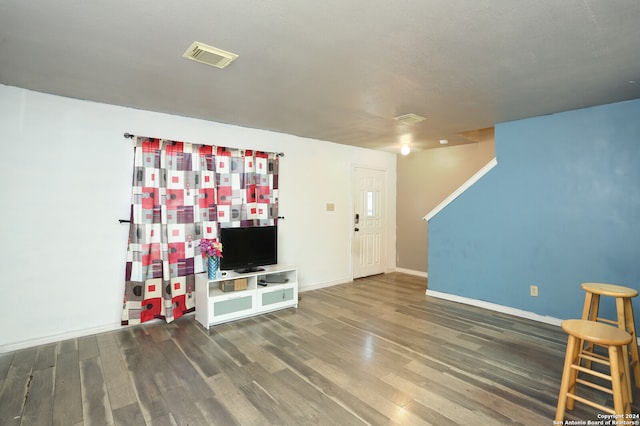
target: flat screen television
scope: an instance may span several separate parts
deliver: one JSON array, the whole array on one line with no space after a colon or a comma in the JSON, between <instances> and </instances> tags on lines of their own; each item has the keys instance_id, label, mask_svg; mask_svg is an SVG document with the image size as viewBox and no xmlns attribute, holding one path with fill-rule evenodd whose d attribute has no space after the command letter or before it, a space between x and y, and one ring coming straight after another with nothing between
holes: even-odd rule
<instances>
[{"instance_id":1,"label":"flat screen television","mask_svg":"<svg viewBox=\"0 0 640 426\"><path fill-rule=\"evenodd\" d=\"M263 270L260 266L277 264L277 226L263 226L261 227L220 228L220 241L222 244L222 256L220 259L220 270L232 270L241 273L253 272Z\"/></svg>"}]
</instances>

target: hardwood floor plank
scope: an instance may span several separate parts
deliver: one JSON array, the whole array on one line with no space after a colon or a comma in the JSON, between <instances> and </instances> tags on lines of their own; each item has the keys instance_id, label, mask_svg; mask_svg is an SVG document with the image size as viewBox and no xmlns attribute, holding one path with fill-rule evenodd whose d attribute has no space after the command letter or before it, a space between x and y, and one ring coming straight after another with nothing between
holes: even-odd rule
<instances>
[{"instance_id":1,"label":"hardwood floor plank","mask_svg":"<svg viewBox=\"0 0 640 426\"><path fill-rule=\"evenodd\" d=\"M172 387L170 391L164 392L164 400L168 411L177 425L204 426L208 426L209 424L205 417L196 404L198 402L202 402L203 398L194 399L192 394L187 390L178 385L177 387Z\"/></svg>"},{"instance_id":2,"label":"hardwood floor plank","mask_svg":"<svg viewBox=\"0 0 640 426\"><path fill-rule=\"evenodd\" d=\"M225 369L225 364L222 362L228 360L210 356L220 351L220 348L203 334L189 333L188 327L172 327L170 331L172 338L189 359L193 362L205 377L209 377L219 373Z\"/></svg>"},{"instance_id":3,"label":"hardwood floor plank","mask_svg":"<svg viewBox=\"0 0 640 426\"><path fill-rule=\"evenodd\" d=\"M181 388L188 389L190 394L198 397L194 400L207 399L210 395L210 388L202 376L195 367L172 340L165 340L158 345L167 361L167 366L176 371L176 379Z\"/></svg>"},{"instance_id":4,"label":"hardwood floor plank","mask_svg":"<svg viewBox=\"0 0 640 426\"><path fill-rule=\"evenodd\" d=\"M14 353L7 353L3 354L0 354L0 399L2 398L2 391L5 380L10 366L12 362L14 357ZM0 400L0 406L3 404ZM1 419L1 413L0 416Z\"/></svg>"},{"instance_id":5,"label":"hardwood floor plank","mask_svg":"<svg viewBox=\"0 0 640 426\"><path fill-rule=\"evenodd\" d=\"M227 373L222 373L206 379L209 385L214 392L218 401L225 406L230 413L233 413L235 419L243 426L258 426L270 424L267 419L245 396L240 390L238 381L231 379ZM235 367L238 369L243 367Z\"/></svg>"},{"instance_id":6,"label":"hardwood floor plank","mask_svg":"<svg viewBox=\"0 0 640 426\"><path fill-rule=\"evenodd\" d=\"M53 405L55 368L50 367L45 369L39 369L33 372L26 398L24 410L21 420L21 424L33 426L47 426L52 424L53 418Z\"/></svg>"},{"instance_id":7,"label":"hardwood floor plank","mask_svg":"<svg viewBox=\"0 0 640 426\"><path fill-rule=\"evenodd\" d=\"M299 419L301 424L326 424L349 425L366 424L363 420L358 417L346 407L342 405L337 401L330 398L325 394L289 369L285 369L278 372L276 375L282 382L287 384L296 395L304 395L304 399L307 400L309 405L313 410L305 410L303 417Z\"/></svg>"},{"instance_id":8,"label":"hardwood floor plank","mask_svg":"<svg viewBox=\"0 0 640 426\"><path fill-rule=\"evenodd\" d=\"M58 343L58 354L61 354L69 352L77 352L78 350L78 343L77 339L69 339Z\"/></svg>"},{"instance_id":9,"label":"hardwood floor plank","mask_svg":"<svg viewBox=\"0 0 640 426\"><path fill-rule=\"evenodd\" d=\"M376 425L381 424L426 424L403 408L412 399L406 395L393 394L393 402L386 394L374 387L361 385L351 377L350 373L337 366L330 365L315 359L306 363L314 373L304 376L315 384L324 382L323 392L353 413L366 424ZM332 384L326 387L327 382Z\"/></svg>"},{"instance_id":10,"label":"hardwood floor plank","mask_svg":"<svg viewBox=\"0 0 640 426\"><path fill-rule=\"evenodd\" d=\"M317 339L320 343L320 345L330 349L334 353L345 359L352 359L359 356L365 358L367 367L375 369L382 372L388 368L394 368L410 361L412 357L408 357L400 351L398 345L372 333L362 331L362 323L358 328L347 326L341 322L337 322L333 325L324 328L329 332ZM313 353L317 356L317 352Z\"/></svg>"},{"instance_id":11,"label":"hardwood floor plank","mask_svg":"<svg viewBox=\"0 0 640 426\"><path fill-rule=\"evenodd\" d=\"M276 401L272 398L256 383L252 383L248 384L242 385L239 388L243 395L260 413L266 420L266 424L274 425L281 424L295 424L295 420L291 417L279 407Z\"/></svg>"},{"instance_id":12,"label":"hardwood floor plank","mask_svg":"<svg viewBox=\"0 0 640 426\"><path fill-rule=\"evenodd\" d=\"M53 424L62 426L82 422L83 418L81 387L79 364L79 359L76 342L71 343L69 341L59 347L62 351L57 356L56 362L53 415Z\"/></svg>"},{"instance_id":13,"label":"hardwood floor plank","mask_svg":"<svg viewBox=\"0 0 640 426\"><path fill-rule=\"evenodd\" d=\"M49 344L38 347L37 350L36 357L33 368L33 371L37 371L54 367L55 366L58 348L58 344Z\"/></svg>"},{"instance_id":14,"label":"hardwood floor plank","mask_svg":"<svg viewBox=\"0 0 640 426\"><path fill-rule=\"evenodd\" d=\"M80 360L80 377L82 394L83 410L83 420L86 425L104 425L113 424L112 410L108 396L107 388L102 369L99 357L93 357Z\"/></svg>"},{"instance_id":15,"label":"hardwood floor plank","mask_svg":"<svg viewBox=\"0 0 640 426\"><path fill-rule=\"evenodd\" d=\"M97 340L102 370L112 412L114 412L120 408L129 406L133 404L137 404L137 398L121 352L113 333L102 333L97 336Z\"/></svg>"},{"instance_id":16,"label":"hardwood floor plank","mask_svg":"<svg viewBox=\"0 0 640 426\"><path fill-rule=\"evenodd\" d=\"M242 322L234 331L234 336L233 340L236 349L244 354L249 362L259 362L264 369L272 373L279 371L287 367L282 361L275 357L265 350L264 345L269 342L249 331L250 327L246 327Z\"/></svg>"},{"instance_id":17,"label":"hardwood floor plank","mask_svg":"<svg viewBox=\"0 0 640 426\"><path fill-rule=\"evenodd\" d=\"M144 353L136 345L136 348L131 348L123 349L123 358L127 366L139 403L143 418L148 422L154 419L164 419L169 413L162 395L162 391L157 383L154 379L154 376L161 368L149 362ZM158 365L164 365L163 363Z\"/></svg>"},{"instance_id":18,"label":"hardwood floor plank","mask_svg":"<svg viewBox=\"0 0 640 426\"><path fill-rule=\"evenodd\" d=\"M112 413L114 421L114 425L119 426L144 425L146 423L142 413L139 406L137 402L129 405L117 408Z\"/></svg>"},{"instance_id":19,"label":"hardwood floor plank","mask_svg":"<svg viewBox=\"0 0 640 426\"><path fill-rule=\"evenodd\" d=\"M160 321L149 323L144 325L145 329L155 342L158 343L171 339L171 336L169 332L170 327L166 327L168 325Z\"/></svg>"},{"instance_id":20,"label":"hardwood floor plank","mask_svg":"<svg viewBox=\"0 0 640 426\"><path fill-rule=\"evenodd\" d=\"M385 381L410 392L416 400L438 411L455 424L490 424L494 423L509 424L544 424L549 417L534 415L530 412L521 410L519 405L515 407L512 403L504 400L482 388L471 385L469 382L456 379L434 371L430 378L415 375L405 374L398 376L394 374L384 378ZM511 418L510 414L518 411L518 419ZM455 388L461 390L457 391L451 390L451 385L457 382ZM490 404L491 410L482 409Z\"/></svg>"},{"instance_id":21,"label":"hardwood floor plank","mask_svg":"<svg viewBox=\"0 0 640 426\"><path fill-rule=\"evenodd\" d=\"M32 370L35 359L36 351L35 347L15 352L15 356L11 357L11 361L0 393L0 424L5 425L16 425L20 424L28 388L32 379Z\"/></svg>"},{"instance_id":22,"label":"hardwood floor plank","mask_svg":"<svg viewBox=\"0 0 640 426\"><path fill-rule=\"evenodd\" d=\"M349 408L355 415L370 424L387 424L390 419L378 411L378 407L368 405L358 398L349 392L348 384L335 381L336 377L343 377L347 376L351 373L338 368L341 374L329 376L324 374L315 367L315 358L306 360L299 359L288 352L274 346L268 346L268 350L273 353L285 362L292 370L319 389L330 398Z\"/></svg>"},{"instance_id":23,"label":"hardwood floor plank","mask_svg":"<svg viewBox=\"0 0 640 426\"><path fill-rule=\"evenodd\" d=\"M296 343L289 339L289 335L280 335L275 331L273 326L277 324L277 320L273 318L261 319L251 318L246 321L250 324L249 326L250 332L257 336L257 338L269 345L277 346L281 348L286 348L289 353L300 359L307 359L311 357L306 351L304 347L297 345Z\"/></svg>"},{"instance_id":24,"label":"hardwood floor plank","mask_svg":"<svg viewBox=\"0 0 640 426\"><path fill-rule=\"evenodd\" d=\"M224 336L224 334L219 333L214 330L209 332L209 338L218 345L219 348L226 352L229 357L238 365L244 365L250 363L250 361L247 357L245 352L239 350L237 346Z\"/></svg>"},{"instance_id":25,"label":"hardwood floor plank","mask_svg":"<svg viewBox=\"0 0 640 426\"><path fill-rule=\"evenodd\" d=\"M15 353L3 353L5 354L0 354L0 391L2 388L1 383L6 377L11 364L13 360L14 356Z\"/></svg>"},{"instance_id":26,"label":"hardwood floor plank","mask_svg":"<svg viewBox=\"0 0 640 426\"><path fill-rule=\"evenodd\" d=\"M99 352L96 335L90 336L82 337L78 339L78 346L79 360L81 361L86 359L93 358L97 356Z\"/></svg>"},{"instance_id":27,"label":"hardwood floor plank","mask_svg":"<svg viewBox=\"0 0 640 426\"><path fill-rule=\"evenodd\" d=\"M220 402L215 397L211 397L204 400L197 401L196 405L204 417L207 425L234 426L239 426L243 423L238 422L224 404Z\"/></svg>"},{"instance_id":28,"label":"hardwood floor plank","mask_svg":"<svg viewBox=\"0 0 640 426\"><path fill-rule=\"evenodd\" d=\"M300 395L291 388L290 383L284 382L280 379L279 373L275 374L271 374L256 363L245 366L253 379L251 386L262 391L272 402L278 409L277 415L288 424L305 424L304 420L311 410L308 400L304 394ZM262 403L259 408L265 408Z\"/></svg>"},{"instance_id":29,"label":"hardwood floor plank","mask_svg":"<svg viewBox=\"0 0 640 426\"><path fill-rule=\"evenodd\" d=\"M119 348L123 352L128 349L137 349L137 342L132 331L133 327L127 327L113 333L113 336L116 341Z\"/></svg>"}]
</instances>

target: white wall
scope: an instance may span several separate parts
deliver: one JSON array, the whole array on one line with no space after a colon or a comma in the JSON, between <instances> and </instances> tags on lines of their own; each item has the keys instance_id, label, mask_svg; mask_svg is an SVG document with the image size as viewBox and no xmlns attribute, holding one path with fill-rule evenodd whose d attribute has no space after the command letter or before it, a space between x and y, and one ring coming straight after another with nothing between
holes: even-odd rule
<instances>
[{"instance_id":1,"label":"white wall","mask_svg":"<svg viewBox=\"0 0 640 426\"><path fill-rule=\"evenodd\" d=\"M271 132L66 98L0 85L0 177L3 184L0 215L0 255L3 307L0 311L0 352L118 328L123 295L125 255L128 227L117 222L129 216L133 150L131 141L123 138L124 132L189 142L284 152L280 162L280 215L286 218L279 222L279 262L299 267L300 291L346 282L351 279L351 175L354 164L388 170L388 271L395 268L396 155L392 154ZM325 205L330 202L335 204L335 212L326 212Z\"/></svg>"}]
</instances>

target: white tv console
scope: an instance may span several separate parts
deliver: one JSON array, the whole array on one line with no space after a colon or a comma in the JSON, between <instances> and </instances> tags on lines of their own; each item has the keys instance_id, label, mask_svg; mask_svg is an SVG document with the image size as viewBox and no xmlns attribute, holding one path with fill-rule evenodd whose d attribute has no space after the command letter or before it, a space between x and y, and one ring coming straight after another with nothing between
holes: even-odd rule
<instances>
[{"instance_id":1,"label":"white tv console","mask_svg":"<svg viewBox=\"0 0 640 426\"><path fill-rule=\"evenodd\" d=\"M214 279L207 279L207 273L196 274L196 287L195 312L196 320L207 329L213 325L253 316L268 312L292 307L297 308L298 296L297 269L282 265L263 266L263 271L244 273L239 273L231 271L221 271L225 276L218 272L218 277ZM243 290L224 292L219 289L220 282L238 279L247 279L247 288ZM266 286L258 285L266 282Z\"/></svg>"}]
</instances>

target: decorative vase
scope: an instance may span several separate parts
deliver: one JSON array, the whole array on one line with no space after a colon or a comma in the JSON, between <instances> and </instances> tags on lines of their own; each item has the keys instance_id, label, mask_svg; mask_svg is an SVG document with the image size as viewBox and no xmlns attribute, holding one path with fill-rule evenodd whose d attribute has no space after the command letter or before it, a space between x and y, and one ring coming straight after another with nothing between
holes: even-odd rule
<instances>
[{"instance_id":1,"label":"decorative vase","mask_svg":"<svg viewBox=\"0 0 640 426\"><path fill-rule=\"evenodd\" d=\"M217 277L217 273L219 265L219 258L215 256L212 256L208 257L208 278L210 279L214 279Z\"/></svg>"}]
</instances>

